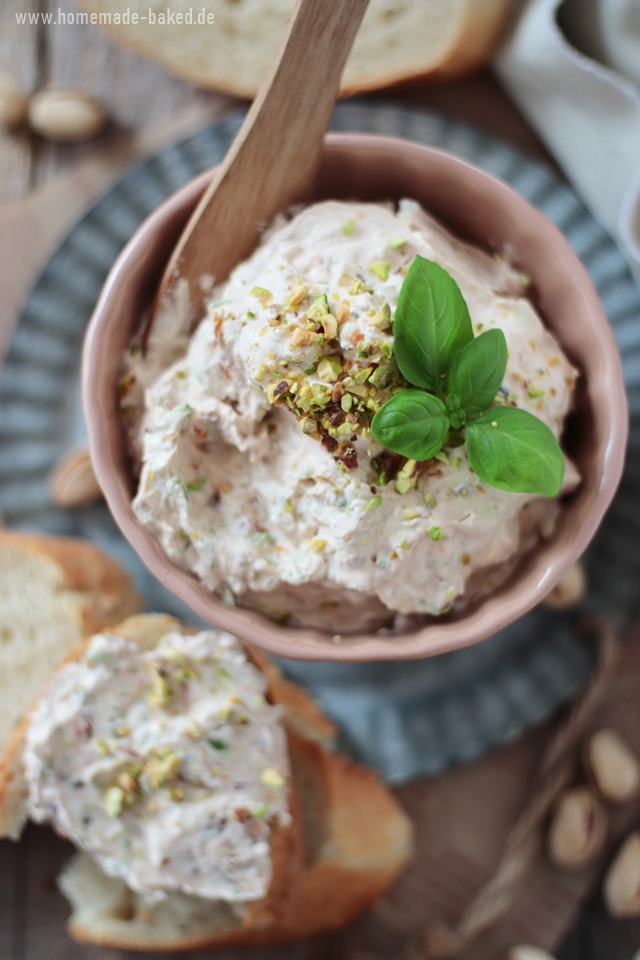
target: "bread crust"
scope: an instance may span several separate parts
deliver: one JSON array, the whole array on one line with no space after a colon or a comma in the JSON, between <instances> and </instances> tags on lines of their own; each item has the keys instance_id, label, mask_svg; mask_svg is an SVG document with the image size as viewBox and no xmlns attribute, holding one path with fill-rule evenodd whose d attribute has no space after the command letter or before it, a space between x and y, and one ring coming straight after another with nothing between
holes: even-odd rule
<instances>
[{"instance_id":1,"label":"bread crust","mask_svg":"<svg viewBox=\"0 0 640 960\"><path fill-rule=\"evenodd\" d=\"M271 843L273 868L272 880L266 898L248 906L235 926L169 937L164 929L158 931L137 909L135 895L130 895L135 922L115 917L105 930L94 930L74 913L68 923L68 932L76 940L122 950L180 951L217 946L263 945L284 942L339 927L370 906L389 885L409 857L411 846L411 823L376 774L332 751L336 729L304 690L284 678L275 664L259 650L243 645L251 661L266 675L268 699L282 707L292 771L289 787L291 826L274 826ZM104 630L147 648L153 646L161 635L175 629L196 633L170 616L144 613ZM11 797L2 781L2 769L18 769L29 717L25 718L14 734L0 764L0 825ZM310 784L325 823L320 835L311 842L304 828L305 812L301 807L305 783ZM70 654L60 666L85 655L86 642Z\"/></svg>"},{"instance_id":2,"label":"bread crust","mask_svg":"<svg viewBox=\"0 0 640 960\"><path fill-rule=\"evenodd\" d=\"M100 631L135 613L141 606L141 599L134 589L129 577L119 564L92 543L75 539L10 531L0 529L0 552L5 548L41 558L57 567L66 590L78 595L79 632L86 636ZM25 791L20 762L27 724L24 717L14 729L8 742L0 745L0 786L0 835L17 839L24 823L24 809Z\"/></svg>"},{"instance_id":3,"label":"bread crust","mask_svg":"<svg viewBox=\"0 0 640 960\"><path fill-rule=\"evenodd\" d=\"M88 636L131 616L141 608L141 599L133 587L128 575L117 562L92 543L76 539L2 530L0 534L0 550L5 546L36 555L55 563L61 571L68 589L82 595L84 599L82 611L83 633Z\"/></svg>"},{"instance_id":4,"label":"bread crust","mask_svg":"<svg viewBox=\"0 0 640 960\"><path fill-rule=\"evenodd\" d=\"M466 14L463 28L445 59L422 70L408 70L404 68L381 71L373 77L356 78L342 84L339 93L339 98L349 97L411 82L434 81L463 77L478 68L488 60L497 42L511 6L511 0L470 0L471 5ZM126 27L105 24L100 27L122 46L145 58L152 60L174 75L204 89L214 90L243 99L253 99L257 93L257 86L248 84L241 71L234 75L229 71L213 74L200 72L188 57L180 58L167 54L157 45L153 48L130 34ZM88 12L97 12L96 0L76 0L77 5ZM211 60L212 69L215 70L215 56Z\"/></svg>"}]
</instances>

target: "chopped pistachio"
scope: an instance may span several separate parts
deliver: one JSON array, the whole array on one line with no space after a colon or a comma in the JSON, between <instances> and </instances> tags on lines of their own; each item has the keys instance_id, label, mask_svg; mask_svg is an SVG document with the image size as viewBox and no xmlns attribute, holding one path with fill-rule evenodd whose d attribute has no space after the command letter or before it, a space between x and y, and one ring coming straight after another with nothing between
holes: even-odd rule
<instances>
[{"instance_id":1,"label":"chopped pistachio","mask_svg":"<svg viewBox=\"0 0 640 960\"><path fill-rule=\"evenodd\" d=\"M337 355L332 355L323 358L318 365L317 372L318 377L323 383L328 383L336 381L341 372L341 358Z\"/></svg>"},{"instance_id":2,"label":"chopped pistachio","mask_svg":"<svg viewBox=\"0 0 640 960\"><path fill-rule=\"evenodd\" d=\"M336 316L338 324L342 324L349 318L350 314L350 306L348 301L344 300L339 303L336 312Z\"/></svg>"},{"instance_id":3,"label":"chopped pistachio","mask_svg":"<svg viewBox=\"0 0 640 960\"><path fill-rule=\"evenodd\" d=\"M448 456L443 449L434 455L435 459L436 459L448 466L450 463Z\"/></svg>"},{"instance_id":4,"label":"chopped pistachio","mask_svg":"<svg viewBox=\"0 0 640 960\"><path fill-rule=\"evenodd\" d=\"M246 316L251 319L255 318L255 313L249 310L248 309Z\"/></svg>"},{"instance_id":5,"label":"chopped pistachio","mask_svg":"<svg viewBox=\"0 0 640 960\"><path fill-rule=\"evenodd\" d=\"M304 330L298 327L293 333L289 344L294 348L309 346L320 342L320 335L312 330Z\"/></svg>"},{"instance_id":6,"label":"chopped pistachio","mask_svg":"<svg viewBox=\"0 0 640 960\"><path fill-rule=\"evenodd\" d=\"M324 550L327 544L326 539L320 538L313 538L308 542L308 546L311 551L320 553Z\"/></svg>"},{"instance_id":7,"label":"chopped pistachio","mask_svg":"<svg viewBox=\"0 0 640 960\"><path fill-rule=\"evenodd\" d=\"M432 540L433 541L437 541L441 539L443 534L442 528L437 526L433 526L427 529L427 533Z\"/></svg>"},{"instance_id":8,"label":"chopped pistachio","mask_svg":"<svg viewBox=\"0 0 640 960\"><path fill-rule=\"evenodd\" d=\"M393 378L393 372L392 365L388 363L381 363L374 371L371 376L369 382L377 388L381 389L389 386Z\"/></svg>"},{"instance_id":9,"label":"chopped pistachio","mask_svg":"<svg viewBox=\"0 0 640 960\"><path fill-rule=\"evenodd\" d=\"M310 288L310 284L298 284L289 298L288 303L293 306L299 305L308 295Z\"/></svg>"},{"instance_id":10,"label":"chopped pistachio","mask_svg":"<svg viewBox=\"0 0 640 960\"><path fill-rule=\"evenodd\" d=\"M403 521L408 521L412 520L421 516L420 512L406 507L403 511L403 518L402 516Z\"/></svg>"},{"instance_id":11,"label":"chopped pistachio","mask_svg":"<svg viewBox=\"0 0 640 960\"><path fill-rule=\"evenodd\" d=\"M387 280L389 275L391 264L385 261L378 261L370 264L369 268L377 277L383 281Z\"/></svg>"},{"instance_id":12,"label":"chopped pistachio","mask_svg":"<svg viewBox=\"0 0 640 960\"><path fill-rule=\"evenodd\" d=\"M267 391L269 402L274 403L285 394L289 391L289 383L286 381L274 381L269 384Z\"/></svg>"},{"instance_id":13,"label":"chopped pistachio","mask_svg":"<svg viewBox=\"0 0 640 960\"><path fill-rule=\"evenodd\" d=\"M253 816L259 818L265 817L268 811L268 807L266 803L262 803L255 808L253 812Z\"/></svg>"},{"instance_id":14,"label":"chopped pistachio","mask_svg":"<svg viewBox=\"0 0 640 960\"><path fill-rule=\"evenodd\" d=\"M343 412L348 413L351 411L354 401L353 396L348 393L344 393L340 401L341 408Z\"/></svg>"},{"instance_id":15,"label":"chopped pistachio","mask_svg":"<svg viewBox=\"0 0 640 960\"><path fill-rule=\"evenodd\" d=\"M251 295L256 297L261 300L266 301L272 299L272 293L267 289L259 286L255 286L250 291Z\"/></svg>"},{"instance_id":16,"label":"chopped pistachio","mask_svg":"<svg viewBox=\"0 0 640 960\"><path fill-rule=\"evenodd\" d=\"M392 350L391 345L386 341L384 341L379 344L380 351L388 358L391 358Z\"/></svg>"},{"instance_id":17,"label":"chopped pistachio","mask_svg":"<svg viewBox=\"0 0 640 960\"><path fill-rule=\"evenodd\" d=\"M152 788L157 789L166 783L176 779L180 771L181 765L181 758L173 752L170 752L163 757L153 756L146 762L144 770Z\"/></svg>"},{"instance_id":18,"label":"chopped pistachio","mask_svg":"<svg viewBox=\"0 0 640 960\"><path fill-rule=\"evenodd\" d=\"M152 706L162 706L170 700L172 695L169 683L166 677L154 669L149 698L149 704Z\"/></svg>"},{"instance_id":19,"label":"chopped pistachio","mask_svg":"<svg viewBox=\"0 0 640 960\"><path fill-rule=\"evenodd\" d=\"M321 383L319 384L313 384L312 391L311 401L313 405L324 407L331 400L331 390L329 386Z\"/></svg>"},{"instance_id":20,"label":"chopped pistachio","mask_svg":"<svg viewBox=\"0 0 640 960\"><path fill-rule=\"evenodd\" d=\"M291 501L287 500L284 506L285 512L289 513L293 513L295 509L294 505Z\"/></svg>"},{"instance_id":21,"label":"chopped pistachio","mask_svg":"<svg viewBox=\"0 0 640 960\"><path fill-rule=\"evenodd\" d=\"M117 786L113 786L107 789L103 797L103 805L107 816L113 819L119 816L122 811L124 805L125 795L121 787Z\"/></svg>"},{"instance_id":22,"label":"chopped pistachio","mask_svg":"<svg viewBox=\"0 0 640 960\"><path fill-rule=\"evenodd\" d=\"M306 313L308 319L314 321L319 321L329 312L328 299L326 294L320 294L312 303Z\"/></svg>"},{"instance_id":23,"label":"chopped pistachio","mask_svg":"<svg viewBox=\"0 0 640 960\"><path fill-rule=\"evenodd\" d=\"M350 236L354 233L355 229L356 223L354 219L348 219L343 225L342 229L342 233L346 236Z\"/></svg>"},{"instance_id":24,"label":"chopped pistachio","mask_svg":"<svg viewBox=\"0 0 640 960\"><path fill-rule=\"evenodd\" d=\"M138 791L138 783L136 778L128 771L124 771L118 775L118 784L122 789L126 795L130 795Z\"/></svg>"},{"instance_id":25,"label":"chopped pistachio","mask_svg":"<svg viewBox=\"0 0 640 960\"><path fill-rule=\"evenodd\" d=\"M364 384L369 378L373 372L373 368L367 367L359 370L354 374L352 374L352 379L358 384Z\"/></svg>"},{"instance_id":26,"label":"chopped pistachio","mask_svg":"<svg viewBox=\"0 0 640 960\"><path fill-rule=\"evenodd\" d=\"M100 754L105 755L109 754L110 750L109 745L106 740L102 739L96 739L95 743L97 749Z\"/></svg>"},{"instance_id":27,"label":"chopped pistachio","mask_svg":"<svg viewBox=\"0 0 640 960\"><path fill-rule=\"evenodd\" d=\"M348 291L350 295L356 295L365 292L372 293L373 291L368 288L365 283L361 280L356 280L353 284Z\"/></svg>"},{"instance_id":28,"label":"chopped pistachio","mask_svg":"<svg viewBox=\"0 0 640 960\"><path fill-rule=\"evenodd\" d=\"M377 495L371 498L368 502L365 507L365 513L373 510L380 506L382 502L381 496Z\"/></svg>"},{"instance_id":29,"label":"chopped pistachio","mask_svg":"<svg viewBox=\"0 0 640 960\"><path fill-rule=\"evenodd\" d=\"M330 313L328 313L320 318L320 322L323 328L326 339L331 340L337 336L338 322L336 318Z\"/></svg>"},{"instance_id":30,"label":"chopped pistachio","mask_svg":"<svg viewBox=\"0 0 640 960\"><path fill-rule=\"evenodd\" d=\"M389 330L391 327L391 312L390 305L385 302L381 309L376 313L372 320L373 325L382 330Z\"/></svg>"},{"instance_id":31,"label":"chopped pistachio","mask_svg":"<svg viewBox=\"0 0 640 960\"><path fill-rule=\"evenodd\" d=\"M532 399L542 398L545 394L544 390L536 387L532 387L529 391L529 397Z\"/></svg>"},{"instance_id":32,"label":"chopped pistachio","mask_svg":"<svg viewBox=\"0 0 640 960\"><path fill-rule=\"evenodd\" d=\"M300 422L301 429L304 434L310 436L315 436L319 433L319 428L316 420L312 417L304 417Z\"/></svg>"},{"instance_id":33,"label":"chopped pistachio","mask_svg":"<svg viewBox=\"0 0 640 960\"><path fill-rule=\"evenodd\" d=\"M282 787L286 782L284 777L274 768L265 768L261 774L261 782L267 786L276 787Z\"/></svg>"},{"instance_id":34,"label":"chopped pistachio","mask_svg":"<svg viewBox=\"0 0 640 960\"><path fill-rule=\"evenodd\" d=\"M396 491L401 495L407 493L411 489L415 487L417 482L417 473L416 468L417 464L415 460L409 459L398 473L395 486Z\"/></svg>"},{"instance_id":35,"label":"chopped pistachio","mask_svg":"<svg viewBox=\"0 0 640 960\"><path fill-rule=\"evenodd\" d=\"M358 397L362 398L366 398L368 394L368 390L366 386L348 382L347 380L344 380L346 393L352 394Z\"/></svg>"},{"instance_id":36,"label":"chopped pistachio","mask_svg":"<svg viewBox=\"0 0 640 960\"><path fill-rule=\"evenodd\" d=\"M407 242L405 238L401 237L393 237L388 241L388 245L390 249L395 250L401 248Z\"/></svg>"},{"instance_id":37,"label":"chopped pistachio","mask_svg":"<svg viewBox=\"0 0 640 960\"><path fill-rule=\"evenodd\" d=\"M427 494L424 496L424 500L427 505L432 506L432 507L437 505L437 501L435 497L431 494Z\"/></svg>"},{"instance_id":38,"label":"chopped pistachio","mask_svg":"<svg viewBox=\"0 0 640 960\"><path fill-rule=\"evenodd\" d=\"M349 436L358 431L360 425L356 422L352 422L348 421L336 427L336 434L339 436Z\"/></svg>"}]
</instances>

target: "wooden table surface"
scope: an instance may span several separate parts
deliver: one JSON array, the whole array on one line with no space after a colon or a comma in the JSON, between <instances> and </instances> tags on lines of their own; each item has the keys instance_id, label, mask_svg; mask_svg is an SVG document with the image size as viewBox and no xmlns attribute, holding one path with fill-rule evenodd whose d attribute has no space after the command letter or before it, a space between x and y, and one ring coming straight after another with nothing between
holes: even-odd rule
<instances>
[{"instance_id":1,"label":"wooden table surface","mask_svg":"<svg viewBox=\"0 0 640 960\"><path fill-rule=\"evenodd\" d=\"M30 92L46 84L71 85L96 94L106 103L114 120L108 131L97 140L84 146L56 147L26 133L12 135L0 134L0 206L22 199L82 161L129 142L198 105L212 105L221 112L239 105L236 101L220 95L199 91L113 44L95 28L84 26L19 25L15 13L71 12L75 8L66 0L0 0L0 69L10 73ZM112 951L92 951L70 943L62 930L67 907L54 889L54 878L69 849L46 830L31 828L19 845L0 842L0 960L48 960L124 956ZM446 112L505 139L531 155L551 161L543 146L488 72L472 78L444 85L430 86L423 83L377 95ZM608 918L598 898L585 911L580 924L560 954L561 960L631 960L640 945L640 923L615 923ZM337 956L335 942L322 942L316 952L304 951L304 958Z\"/></svg>"}]
</instances>

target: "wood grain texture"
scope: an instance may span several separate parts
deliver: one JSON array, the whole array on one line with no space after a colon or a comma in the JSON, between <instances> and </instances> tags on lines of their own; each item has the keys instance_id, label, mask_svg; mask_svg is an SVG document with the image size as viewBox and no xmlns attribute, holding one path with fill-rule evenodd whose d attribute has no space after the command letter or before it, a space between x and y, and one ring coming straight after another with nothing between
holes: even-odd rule
<instances>
[{"instance_id":1,"label":"wood grain texture","mask_svg":"<svg viewBox=\"0 0 640 960\"><path fill-rule=\"evenodd\" d=\"M195 317L200 317L205 293L200 284L202 278L209 275L219 284L257 245L261 226L270 223L277 214L310 195L318 170L323 140L333 109L343 69L369 0L341 0L328 7L325 0L298 0L277 56L250 110L215 179L196 208L174 252L162 281L157 304L172 293L178 279L188 281L192 309Z\"/></svg>"}]
</instances>

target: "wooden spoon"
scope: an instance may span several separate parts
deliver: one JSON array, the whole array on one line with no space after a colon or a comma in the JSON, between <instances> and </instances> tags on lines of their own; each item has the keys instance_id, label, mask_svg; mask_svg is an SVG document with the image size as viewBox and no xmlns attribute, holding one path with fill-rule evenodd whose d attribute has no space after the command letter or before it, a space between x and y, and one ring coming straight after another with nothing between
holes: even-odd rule
<instances>
[{"instance_id":1,"label":"wooden spoon","mask_svg":"<svg viewBox=\"0 0 640 960\"><path fill-rule=\"evenodd\" d=\"M184 281L188 284L188 317L181 318L191 324L203 315L206 294L214 281L219 284L239 262L247 257L258 243L260 228L293 204L309 198L316 177L324 137L337 96L341 74L369 0L298 0L276 58L237 136L212 182L188 223L172 255L161 282L155 306L144 333L145 347L159 313L172 312L171 305L185 300ZM157 329L168 329L165 317Z\"/></svg>"}]
</instances>

